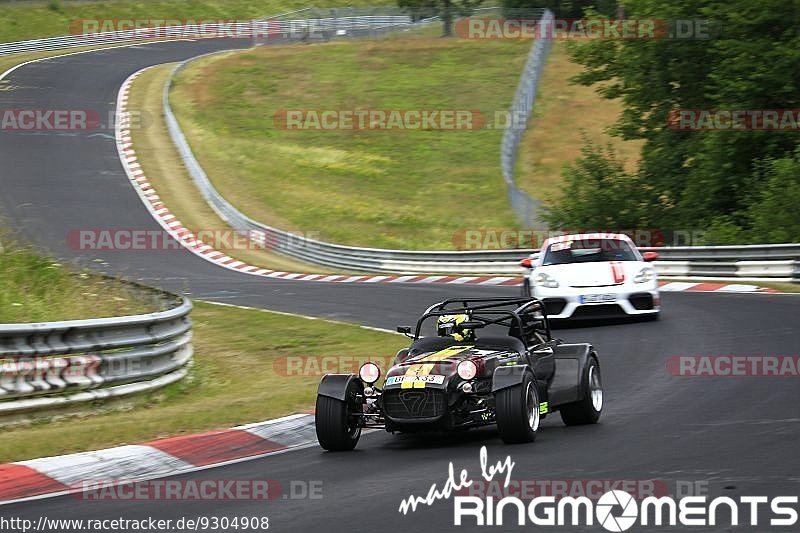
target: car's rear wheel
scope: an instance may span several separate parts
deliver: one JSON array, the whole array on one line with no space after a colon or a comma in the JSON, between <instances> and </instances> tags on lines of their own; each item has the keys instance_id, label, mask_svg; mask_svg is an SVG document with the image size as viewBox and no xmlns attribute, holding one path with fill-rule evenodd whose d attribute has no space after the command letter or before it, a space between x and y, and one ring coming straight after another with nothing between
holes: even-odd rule
<instances>
[{"instance_id":1,"label":"car's rear wheel","mask_svg":"<svg viewBox=\"0 0 800 533\"><path fill-rule=\"evenodd\" d=\"M356 382L351 382L346 392L345 401L340 400L326 396L318 395L316 405L315 422L317 438L321 447L330 451L348 451L354 449L361 436L361 418L358 413L363 412L363 405L360 400L363 392Z\"/></svg>"},{"instance_id":2,"label":"car's rear wheel","mask_svg":"<svg viewBox=\"0 0 800 533\"><path fill-rule=\"evenodd\" d=\"M539 402L538 392L533 377L530 373L526 373L521 384L498 391L495 396L497 425L500 436L505 443L510 444L531 442L535 440L540 421Z\"/></svg>"},{"instance_id":3,"label":"car's rear wheel","mask_svg":"<svg viewBox=\"0 0 800 533\"><path fill-rule=\"evenodd\" d=\"M581 390L586 391L583 400L565 405L559 408L562 420L567 426L576 425L595 424L599 419L602 412L603 404L603 392L600 368L597 358L591 355L588 365L582 377Z\"/></svg>"}]
</instances>

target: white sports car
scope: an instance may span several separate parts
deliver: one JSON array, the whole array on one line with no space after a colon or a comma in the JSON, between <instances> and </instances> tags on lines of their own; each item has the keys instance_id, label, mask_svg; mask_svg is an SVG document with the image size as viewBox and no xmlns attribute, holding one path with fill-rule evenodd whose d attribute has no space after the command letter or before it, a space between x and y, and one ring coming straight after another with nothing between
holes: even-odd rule
<instances>
[{"instance_id":1,"label":"white sports car","mask_svg":"<svg viewBox=\"0 0 800 533\"><path fill-rule=\"evenodd\" d=\"M651 252L640 253L629 237L619 234L578 234L550 238L544 242L540 251L521 261L525 274L523 293L538 298L544 302L549 317L553 319L582 318L609 318L629 315L633 316L644 315L656 320L660 311L658 284L656 270L650 263L658 258L658 253Z\"/></svg>"}]
</instances>

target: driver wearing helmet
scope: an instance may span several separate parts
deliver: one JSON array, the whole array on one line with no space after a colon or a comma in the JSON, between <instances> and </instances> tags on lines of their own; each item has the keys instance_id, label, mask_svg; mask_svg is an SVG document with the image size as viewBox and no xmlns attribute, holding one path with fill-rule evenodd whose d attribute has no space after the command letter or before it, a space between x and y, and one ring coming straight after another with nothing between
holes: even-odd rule
<instances>
[{"instance_id":1,"label":"driver wearing helmet","mask_svg":"<svg viewBox=\"0 0 800 533\"><path fill-rule=\"evenodd\" d=\"M461 325L468 321L468 315L464 314L458 314L454 315L444 315L439 317L437 321L437 335L444 337L449 336L454 338L457 342L472 341L476 340L474 330L465 328Z\"/></svg>"}]
</instances>

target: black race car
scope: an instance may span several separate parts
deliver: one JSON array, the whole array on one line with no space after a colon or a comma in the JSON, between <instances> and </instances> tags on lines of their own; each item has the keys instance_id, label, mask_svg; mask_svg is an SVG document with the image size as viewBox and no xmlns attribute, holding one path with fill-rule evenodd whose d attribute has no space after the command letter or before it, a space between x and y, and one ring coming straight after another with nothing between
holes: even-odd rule
<instances>
[{"instance_id":1,"label":"black race car","mask_svg":"<svg viewBox=\"0 0 800 533\"><path fill-rule=\"evenodd\" d=\"M566 425L597 423L603 406L603 393L598 356L590 344L571 344L552 338L544 306L541 301L528 297L479 299L469 298L448 300L431 306L419 320L413 333L411 327L398 327L398 331L413 339L410 348L399 351L381 389L377 385L381 372L375 363L365 363L357 374L328 374L322 378L318 391L315 420L318 441L325 450L353 450L364 428L381 428L391 432L458 430L496 424L501 438L507 443L525 443L535 440L540 420L556 410ZM421 334L434 320L437 334L426 336Z\"/></svg>"}]
</instances>

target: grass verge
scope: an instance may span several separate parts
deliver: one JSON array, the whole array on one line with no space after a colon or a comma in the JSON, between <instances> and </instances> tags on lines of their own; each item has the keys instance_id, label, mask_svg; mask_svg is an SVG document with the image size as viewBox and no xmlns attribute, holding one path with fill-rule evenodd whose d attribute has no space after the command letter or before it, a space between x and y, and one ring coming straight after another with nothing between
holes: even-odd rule
<instances>
[{"instance_id":1,"label":"grass verge","mask_svg":"<svg viewBox=\"0 0 800 533\"><path fill-rule=\"evenodd\" d=\"M164 304L156 301L154 297L144 294L133 286L86 271L76 271L30 249L16 244L0 236L0 323L20 323L108 317L141 314L160 310Z\"/></svg>"},{"instance_id":2,"label":"grass verge","mask_svg":"<svg viewBox=\"0 0 800 533\"><path fill-rule=\"evenodd\" d=\"M800 293L800 284L796 283L772 282L758 282L754 284L762 287L771 288L779 291L785 293Z\"/></svg>"},{"instance_id":3,"label":"grass verge","mask_svg":"<svg viewBox=\"0 0 800 533\"><path fill-rule=\"evenodd\" d=\"M582 71L582 66L570 61L567 51L567 43L556 41L543 71L532 119L521 143L517 169L518 184L532 196L547 203L561 194L562 168L578 159L585 138L602 147L610 143L615 149L619 158L625 160L630 170L634 169L638 163L642 142L636 141L624 141L608 134L607 129L615 123L623 109L620 102L602 98L593 88L569 83L568 79Z\"/></svg>"},{"instance_id":4,"label":"grass verge","mask_svg":"<svg viewBox=\"0 0 800 533\"><path fill-rule=\"evenodd\" d=\"M316 387L321 376L316 365L303 365L296 375L287 375L285 361L286 356L307 356L317 363L320 357L350 357L355 360L392 356L408 341L401 336L366 329L352 325L198 302L193 313L194 327L195 365L186 380L132 401L126 407L103 412L102 404L78 417L48 418L0 434L0 456L3 462L97 449L126 443L132 444L158 438L233 426L313 409Z\"/></svg>"},{"instance_id":5,"label":"grass verge","mask_svg":"<svg viewBox=\"0 0 800 533\"><path fill-rule=\"evenodd\" d=\"M509 106L530 42L476 43L436 39L405 40L394 37L358 49L352 43L256 50L200 61L180 76L171 101L200 160L224 196L250 216L282 228L311 232L326 240L356 245L418 249L453 249L455 235L462 229L516 227L500 176L498 153L501 130L486 129L468 132L352 131L286 131L276 127L273 116L280 109L478 108L490 117ZM593 89L566 82L582 68L569 60L565 44L556 42L543 78L531 128L524 137L518 167L519 185L546 203L560 194L563 167L577 159L585 138L597 144L611 143L632 168L637 164L641 143L622 141L606 133L622 109L619 103L602 99Z\"/></svg>"},{"instance_id":6,"label":"grass verge","mask_svg":"<svg viewBox=\"0 0 800 533\"><path fill-rule=\"evenodd\" d=\"M268 47L197 61L179 76L172 97L173 106L198 158L222 194L250 217L278 227L313 234L325 240L349 244L410 249L453 248L454 233L466 228L512 227L516 225L498 166L501 129L483 128L465 131L316 129L284 130L272 119L279 110L373 110L412 109L479 110L491 119L511 102L530 42L481 42L426 38L404 39L395 37L375 41Z\"/></svg>"},{"instance_id":7,"label":"grass verge","mask_svg":"<svg viewBox=\"0 0 800 533\"><path fill-rule=\"evenodd\" d=\"M229 227L207 203L189 175L168 133L162 112L162 93L164 84L174 67L174 63L158 66L143 72L132 84L128 108L139 113L148 120L142 122L145 127L132 130L132 139L138 160L146 176L168 208L185 227L193 229L196 235L199 230L207 230L198 234L203 236L225 234ZM206 240L207 244L228 255L250 264L273 270L295 272L337 273L322 266L306 264L255 246L249 247L237 238L238 245L229 245L226 239ZM220 230L209 234L208 230Z\"/></svg>"}]
</instances>

